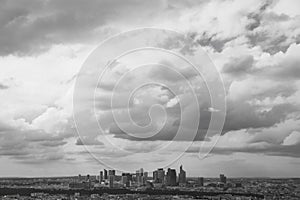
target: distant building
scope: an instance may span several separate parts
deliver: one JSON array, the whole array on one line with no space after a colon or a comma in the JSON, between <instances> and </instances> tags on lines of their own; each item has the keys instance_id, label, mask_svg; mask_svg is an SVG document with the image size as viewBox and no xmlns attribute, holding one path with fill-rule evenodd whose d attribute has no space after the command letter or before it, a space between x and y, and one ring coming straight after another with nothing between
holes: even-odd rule
<instances>
[{"instance_id":1,"label":"distant building","mask_svg":"<svg viewBox=\"0 0 300 200\"><path fill-rule=\"evenodd\" d=\"M129 184L128 177L123 175L122 174L121 181L122 186L127 187L129 187Z\"/></svg>"},{"instance_id":2,"label":"distant building","mask_svg":"<svg viewBox=\"0 0 300 200\"><path fill-rule=\"evenodd\" d=\"M99 183L103 182L104 179L103 175L103 171L100 171L99 179Z\"/></svg>"},{"instance_id":3,"label":"distant building","mask_svg":"<svg viewBox=\"0 0 300 200\"><path fill-rule=\"evenodd\" d=\"M225 184L227 182L227 178L224 174L220 174L220 182Z\"/></svg>"},{"instance_id":4,"label":"distant building","mask_svg":"<svg viewBox=\"0 0 300 200\"><path fill-rule=\"evenodd\" d=\"M108 173L108 175L112 175L115 176L116 174L115 175L115 170L109 170Z\"/></svg>"},{"instance_id":5,"label":"distant building","mask_svg":"<svg viewBox=\"0 0 300 200\"><path fill-rule=\"evenodd\" d=\"M197 185L200 186L204 186L204 178L203 177L199 177L197 181Z\"/></svg>"},{"instance_id":6,"label":"distant building","mask_svg":"<svg viewBox=\"0 0 300 200\"><path fill-rule=\"evenodd\" d=\"M108 176L109 184L109 188L113 188L114 186L115 179L115 175L110 175Z\"/></svg>"},{"instance_id":7,"label":"distant building","mask_svg":"<svg viewBox=\"0 0 300 200\"><path fill-rule=\"evenodd\" d=\"M104 169L104 179L107 180L108 178L108 174L106 169Z\"/></svg>"},{"instance_id":8,"label":"distant building","mask_svg":"<svg viewBox=\"0 0 300 200\"><path fill-rule=\"evenodd\" d=\"M156 170L157 171L153 171L153 182L156 183L158 182L158 171Z\"/></svg>"},{"instance_id":9,"label":"distant building","mask_svg":"<svg viewBox=\"0 0 300 200\"><path fill-rule=\"evenodd\" d=\"M142 167L141 169L136 171L136 181L138 186L143 186L145 183L144 171Z\"/></svg>"},{"instance_id":10,"label":"distant building","mask_svg":"<svg viewBox=\"0 0 300 200\"><path fill-rule=\"evenodd\" d=\"M146 181L148 178L148 172L144 172L144 175L143 175Z\"/></svg>"},{"instance_id":11,"label":"distant building","mask_svg":"<svg viewBox=\"0 0 300 200\"><path fill-rule=\"evenodd\" d=\"M180 167L180 171L178 177L179 180L178 181L180 185L187 183L186 182L186 173L183 169L182 164Z\"/></svg>"},{"instance_id":12,"label":"distant building","mask_svg":"<svg viewBox=\"0 0 300 200\"><path fill-rule=\"evenodd\" d=\"M129 173L122 173L121 182L122 186L127 187L131 186L130 185L131 180L132 182L132 175Z\"/></svg>"},{"instance_id":13,"label":"distant building","mask_svg":"<svg viewBox=\"0 0 300 200\"><path fill-rule=\"evenodd\" d=\"M171 186L175 186L177 185L176 178L177 180L176 170L174 169L170 169L169 167L167 172L166 179L166 185Z\"/></svg>"},{"instance_id":14,"label":"distant building","mask_svg":"<svg viewBox=\"0 0 300 200\"><path fill-rule=\"evenodd\" d=\"M159 168L157 171L158 174L156 175L158 176L157 181L159 183L163 183L165 178L165 172L163 168Z\"/></svg>"}]
</instances>

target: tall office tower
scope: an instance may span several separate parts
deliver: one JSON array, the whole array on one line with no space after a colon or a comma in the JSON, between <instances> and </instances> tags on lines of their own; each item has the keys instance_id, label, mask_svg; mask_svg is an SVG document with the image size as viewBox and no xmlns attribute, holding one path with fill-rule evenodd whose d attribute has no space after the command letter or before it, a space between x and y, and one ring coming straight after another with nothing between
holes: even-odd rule
<instances>
[{"instance_id":1,"label":"tall office tower","mask_svg":"<svg viewBox=\"0 0 300 200\"><path fill-rule=\"evenodd\" d=\"M180 167L179 178L179 182L178 180L179 184L181 184L181 185L186 183L186 173L183 169L182 164Z\"/></svg>"},{"instance_id":2,"label":"tall office tower","mask_svg":"<svg viewBox=\"0 0 300 200\"><path fill-rule=\"evenodd\" d=\"M121 182L122 186L127 187L127 184L126 183L128 182L128 178L126 174L127 173L122 173L121 180Z\"/></svg>"},{"instance_id":3,"label":"tall office tower","mask_svg":"<svg viewBox=\"0 0 300 200\"><path fill-rule=\"evenodd\" d=\"M115 175L110 175L108 176L109 182L109 188L113 188L114 187Z\"/></svg>"},{"instance_id":4,"label":"tall office tower","mask_svg":"<svg viewBox=\"0 0 300 200\"><path fill-rule=\"evenodd\" d=\"M103 175L103 171L100 171L99 179L99 183L103 182L103 177L104 179Z\"/></svg>"},{"instance_id":5,"label":"tall office tower","mask_svg":"<svg viewBox=\"0 0 300 200\"><path fill-rule=\"evenodd\" d=\"M175 169L171 169L169 167L167 172L166 179L166 185L171 186L175 186L177 185L176 178L177 180L176 171Z\"/></svg>"},{"instance_id":6,"label":"tall office tower","mask_svg":"<svg viewBox=\"0 0 300 200\"><path fill-rule=\"evenodd\" d=\"M144 182L144 177L142 176L138 176L137 179L137 185L139 186L143 186L145 181Z\"/></svg>"},{"instance_id":7,"label":"tall office tower","mask_svg":"<svg viewBox=\"0 0 300 200\"><path fill-rule=\"evenodd\" d=\"M129 187L130 185L130 181L132 180L131 175L130 173L122 173L121 182L124 187Z\"/></svg>"},{"instance_id":8,"label":"tall office tower","mask_svg":"<svg viewBox=\"0 0 300 200\"><path fill-rule=\"evenodd\" d=\"M148 172L144 172L144 175L143 175L146 181L147 181L148 177Z\"/></svg>"},{"instance_id":9,"label":"tall office tower","mask_svg":"<svg viewBox=\"0 0 300 200\"><path fill-rule=\"evenodd\" d=\"M156 170L157 171L153 171L153 182L156 183L158 182L158 171Z\"/></svg>"},{"instance_id":10,"label":"tall office tower","mask_svg":"<svg viewBox=\"0 0 300 200\"><path fill-rule=\"evenodd\" d=\"M115 177L115 170L109 170L108 173L108 175L114 175Z\"/></svg>"},{"instance_id":11,"label":"tall office tower","mask_svg":"<svg viewBox=\"0 0 300 200\"><path fill-rule=\"evenodd\" d=\"M81 181L82 179L82 177L80 173L78 176L78 181Z\"/></svg>"},{"instance_id":12,"label":"tall office tower","mask_svg":"<svg viewBox=\"0 0 300 200\"><path fill-rule=\"evenodd\" d=\"M142 169L141 167L141 169L136 171L136 181L138 185L139 186L143 186L145 183L145 179L143 175L144 175L143 167Z\"/></svg>"},{"instance_id":13,"label":"tall office tower","mask_svg":"<svg viewBox=\"0 0 300 200\"><path fill-rule=\"evenodd\" d=\"M225 183L227 182L227 178L224 174L220 174L220 182Z\"/></svg>"},{"instance_id":14,"label":"tall office tower","mask_svg":"<svg viewBox=\"0 0 300 200\"><path fill-rule=\"evenodd\" d=\"M108 174L106 169L104 169L104 179L107 180L108 178Z\"/></svg>"},{"instance_id":15,"label":"tall office tower","mask_svg":"<svg viewBox=\"0 0 300 200\"><path fill-rule=\"evenodd\" d=\"M204 186L204 178L203 177L199 177L198 179L198 183L196 183L200 186Z\"/></svg>"},{"instance_id":16,"label":"tall office tower","mask_svg":"<svg viewBox=\"0 0 300 200\"><path fill-rule=\"evenodd\" d=\"M87 174L86 179L86 181L89 181L90 180L90 176L91 175Z\"/></svg>"},{"instance_id":17,"label":"tall office tower","mask_svg":"<svg viewBox=\"0 0 300 200\"><path fill-rule=\"evenodd\" d=\"M140 172L138 171L140 170L136 170L136 174L135 172L136 177L138 177Z\"/></svg>"},{"instance_id":18,"label":"tall office tower","mask_svg":"<svg viewBox=\"0 0 300 200\"><path fill-rule=\"evenodd\" d=\"M136 176L143 176L144 172L143 168L138 169L140 170L136 170Z\"/></svg>"},{"instance_id":19,"label":"tall office tower","mask_svg":"<svg viewBox=\"0 0 300 200\"><path fill-rule=\"evenodd\" d=\"M165 172L163 169L164 168L160 168L157 170L158 174L158 183L163 183L164 182Z\"/></svg>"}]
</instances>

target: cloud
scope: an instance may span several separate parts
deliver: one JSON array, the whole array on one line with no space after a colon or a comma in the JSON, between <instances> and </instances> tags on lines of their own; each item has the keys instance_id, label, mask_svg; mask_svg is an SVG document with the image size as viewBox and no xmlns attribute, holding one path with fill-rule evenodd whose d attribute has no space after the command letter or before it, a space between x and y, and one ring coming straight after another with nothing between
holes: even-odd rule
<instances>
[{"instance_id":1,"label":"cloud","mask_svg":"<svg viewBox=\"0 0 300 200\"><path fill-rule=\"evenodd\" d=\"M115 82L121 77L122 73L130 71L131 59L140 64L144 54L133 53L124 59L117 60L105 80L96 88L95 109L89 106L93 100L85 98L86 92L96 79L90 78L89 74L77 74L81 64L96 43L116 33L138 27L153 26L174 29L192 37L185 41L173 38L161 45L171 50L184 46L179 51L188 57L194 55L202 47L215 64L224 81L227 94L227 112L223 133L218 144L212 153L227 155L243 154L250 164L253 154L294 158L299 158L299 100L300 96L299 45L300 40L299 17L295 6L279 1L262 1L256 0L244 2L236 0L230 1L165 1L141 2L136 0L122 1L50 1L42 2L33 0L20 2L2 0L0 11L0 62L1 66L0 81L1 98L0 131L0 158L33 165L72 160L68 155L75 155L85 145L100 157L117 162L142 164L135 154L151 152L156 146L174 140L181 120L183 120L183 135L176 137L179 152L187 141L202 142L210 147L218 136L212 134L208 137L206 132L212 115L223 111L212 107L209 94L203 80L199 81L200 76L188 66L166 56L159 57L153 52L147 51L149 63L158 57L161 63L177 69L181 76L165 68L149 66L126 77L115 93L116 101L112 111L110 99ZM83 124L77 136L72 114L73 90L68 90L79 76L86 76L87 88L80 90L79 121ZM124 101L135 84L145 80L154 80L169 84L173 92L161 86L142 87L138 89L128 103ZM103 136L108 137L112 140L118 140L118 144L134 154L122 153L106 148ZM190 82L199 101L198 105L192 103L191 93L183 83L183 79ZM158 130L157 134L146 139L137 137L145 134L150 134ZM89 154L78 153L84 161L90 159ZM198 121L195 139L191 126ZM163 108L168 119L166 125L161 127L164 117ZM121 127L115 123L113 114L117 114ZM164 160L163 155L157 155L154 160ZM200 107L200 120L196 119L198 112L196 106ZM128 120L127 112L131 113L132 121ZM124 128L135 136L125 134ZM191 149L187 152L198 152L198 149ZM137 128L136 124L143 126L148 128ZM102 127L100 132L96 119ZM8 77L14 77L10 83ZM99 70L100 63L95 70ZM95 72L88 72L95 76Z\"/></svg>"},{"instance_id":2,"label":"cloud","mask_svg":"<svg viewBox=\"0 0 300 200\"><path fill-rule=\"evenodd\" d=\"M66 92L64 96L59 99L51 106L41 111L30 121L15 115L13 119L9 114L6 117L0 116L0 154L22 163L29 164L36 164L50 162L57 160L61 160L68 159L68 156L64 152L64 146L68 144L68 139L75 136L74 124L70 118L72 113L70 109L69 98L71 93Z\"/></svg>"},{"instance_id":3,"label":"cloud","mask_svg":"<svg viewBox=\"0 0 300 200\"><path fill-rule=\"evenodd\" d=\"M299 56L297 56L298 53L300 49L300 45L294 43L289 46L284 54L280 53L277 54L270 58L275 60L275 63L271 66L266 66L257 72L256 75L260 75L265 76L271 79L280 80L286 80L288 81L299 80L300 76L300 70L299 66L300 62Z\"/></svg>"},{"instance_id":4,"label":"cloud","mask_svg":"<svg viewBox=\"0 0 300 200\"><path fill-rule=\"evenodd\" d=\"M300 133L297 131L293 131L290 135L285 138L283 142L283 145L296 145L300 143Z\"/></svg>"},{"instance_id":5,"label":"cloud","mask_svg":"<svg viewBox=\"0 0 300 200\"><path fill-rule=\"evenodd\" d=\"M187 81L200 75L199 73L190 66L183 67L179 66L178 68L178 63L175 64L170 62L171 61L163 60L158 64L160 64L164 66L152 67L152 68L149 73L149 77L150 77L155 80L169 81L172 82Z\"/></svg>"},{"instance_id":6,"label":"cloud","mask_svg":"<svg viewBox=\"0 0 300 200\"><path fill-rule=\"evenodd\" d=\"M253 66L254 60L252 55L248 55L241 57L232 59L230 62L230 63L225 64L223 68L223 72L231 75L236 78L242 75L250 73Z\"/></svg>"},{"instance_id":7,"label":"cloud","mask_svg":"<svg viewBox=\"0 0 300 200\"><path fill-rule=\"evenodd\" d=\"M84 138L77 138L76 143L74 144L79 145L103 145L103 143L94 138L82 137Z\"/></svg>"},{"instance_id":8,"label":"cloud","mask_svg":"<svg viewBox=\"0 0 300 200\"><path fill-rule=\"evenodd\" d=\"M300 149L299 132L294 130L300 130L299 121L294 122L292 121L287 121L279 124L279 125L268 128L259 129L261 130L256 129L233 131L227 133L219 138L217 143L214 147L210 153L217 155L228 155L240 153L251 154L263 154L269 156L275 156L292 157L299 158ZM199 146L193 145L185 152L190 153L199 153L200 150ZM202 150L207 148L211 145L215 143L216 137L215 137L201 148L203 148Z\"/></svg>"},{"instance_id":9,"label":"cloud","mask_svg":"<svg viewBox=\"0 0 300 200\"><path fill-rule=\"evenodd\" d=\"M294 112L299 111L299 108L293 105L287 104L283 104L274 106L271 110L267 111L259 111L258 108L247 103L239 102L231 102L229 104L224 126L223 131L225 132L235 130L254 128L267 128L272 126L285 120L288 115Z\"/></svg>"},{"instance_id":10,"label":"cloud","mask_svg":"<svg viewBox=\"0 0 300 200\"><path fill-rule=\"evenodd\" d=\"M46 133L42 130L24 130L9 126L11 128L0 131L0 156L7 156L11 158L19 161L30 162L34 161L36 163L49 161L53 160L53 156L63 159L64 157L63 149L61 147L65 145L67 141L64 141L64 138L60 136L56 136L52 134Z\"/></svg>"},{"instance_id":11,"label":"cloud","mask_svg":"<svg viewBox=\"0 0 300 200\"><path fill-rule=\"evenodd\" d=\"M292 43L299 43L300 38L299 35L299 28L298 24L300 19L299 16L292 18L286 15L278 15L274 13L270 12L271 13L265 13L262 17L261 21L261 25L252 31L247 34L247 38L248 37L251 45L261 47L264 51L271 54L275 54L279 52L286 52L286 51ZM282 31L284 30L290 30L288 31ZM276 26L273 25L276 23Z\"/></svg>"},{"instance_id":12,"label":"cloud","mask_svg":"<svg viewBox=\"0 0 300 200\"><path fill-rule=\"evenodd\" d=\"M4 90L9 88L10 87L1 83L0 84L0 90Z\"/></svg>"},{"instance_id":13,"label":"cloud","mask_svg":"<svg viewBox=\"0 0 300 200\"><path fill-rule=\"evenodd\" d=\"M259 146L248 147L232 148L223 148L217 147L213 148L212 152L210 153L217 154L224 154L226 155L236 153L241 153L260 154L264 154L270 156L279 156L290 157L299 158L300 156L300 143L296 144L290 145L266 145L261 147Z\"/></svg>"},{"instance_id":14,"label":"cloud","mask_svg":"<svg viewBox=\"0 0 300 200\"><path fill-rule=\"evenodd\" d=\"M136 22L142 18L146 19L151 15L163 9L165 5L163 1L155 1L151 3L132 0L124 2L120 1L91 1L83 3L81 0L71 1L66 1L62 2L57 0L44 2L36 1L36 0L19 3L3 0L1 4L0 14L0 47L0 55L7 55L12 54L25 55L42 52L48 50L53 44L84 43L92 41L99 41L102 37L119 31L118 25L123 21L127 22L132 20Z\"/></svg>"}]
</instances>

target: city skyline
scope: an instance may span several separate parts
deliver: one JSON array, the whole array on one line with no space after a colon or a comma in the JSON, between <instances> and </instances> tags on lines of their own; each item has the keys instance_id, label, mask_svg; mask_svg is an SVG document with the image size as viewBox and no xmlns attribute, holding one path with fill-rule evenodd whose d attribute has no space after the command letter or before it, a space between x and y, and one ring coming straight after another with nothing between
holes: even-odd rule
<instances>
[{"instance_id":1,"label":"city skyline","mask_svg":"<svg viewBox=\"0 0 300 200\"><path fill-rule=\"evenodd\" d=\"M231 0L194 1L188 0L121 1L95 0L84 2L80 0L52 0L44 2L33 0L21 1L0 0L0 177L51 177L72 176L80 174L97 174L103 168L126 172L135 171L141 166L148 172L157 170L157 166L166 169L176 169L176 174L181 171L181 182L187 177L218 177L221 173L230 178L239 177L299 177L300 155L300 13L300 0L253 0L249 1ZM185 168L180 170L181 163ZM175 174L172 170L167 174Z\"/></svg>"}]
</instances>

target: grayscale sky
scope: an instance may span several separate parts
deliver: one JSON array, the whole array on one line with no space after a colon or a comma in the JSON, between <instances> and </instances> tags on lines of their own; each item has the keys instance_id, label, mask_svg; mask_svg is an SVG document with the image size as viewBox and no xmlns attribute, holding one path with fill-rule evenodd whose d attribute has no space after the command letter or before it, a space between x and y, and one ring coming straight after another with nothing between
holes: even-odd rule
<instances>
[{"instance_id":1,"label":"grayscale sky","mask_svg":"<svg viewBox=\"0 0 300 200\"><path fill-rule=\"evenodd\" d=\"M299 176L300 152L300 0L279 0L269 1L253 0L249 1L231 0L157 0L149 1L127 0L88 0L52 0L48 1L30 0L0 0L0 167L0 176L51 176L96 173L104 167L87 152L87 147L103 159L114 163L119 168L125 166L129 169L134 170L142 167L151 169L159 167L175 152L183 152L187 142L183 137L173 142L172 151L153 155L151 151L155 146L167 144L173 139L173 126L166 126L160 134L150 140L145 139L136 140L126 136L114 125L111 113L107 112L108 104L105 100L107 92L112 89L109 81L99 88L96 107L100 122L106 128L103 133L114 143L132 153L116 151L108 146L93 132L95 127L89 127L90 119L89 112L84 112L80 120L87 125L87 133L82 141L78 136L73 118L73 96L75 80L82 65L88 56L104 39L118 33L141 27L154 27L175 30L192 36L196 48L202 48L212 60L223 80L226 93L227 108L224 128L220 137L214 135L205 139L199 136L180 159L170 166L178 168L182 163L189 176L216 176L223 172L229 177L267 177L288 177ZM137 106L133 111L142 124L149 119L144 115L151 104L159 103L169 109L172 125L176 124L178 115L176 108L178 101L189 108L184 111L186 116L193 117L195 105L189 105L189 96L184 94L176 99L169 91L157 86L143 88L133 103L147 106ZM169 80L175 88L180 88L183 84L170 74L160 68L155 68L151 71L140 72L139 77ZM216 111L205 103L206 95L199 90L198 95L204 98L199 104L204 123L211 113ZM216 145L205 159L198 159L199 144L212 145L217 141ZM194 79L193 74L183 68L181 72L187 77ZM154 112L158 125L162 120L160 111ZM124 126L135 132L130 123L124 120ZM125 65L127 60L117 63L120 69ZM161 63L170 64L168 60L161 59ZM121 94L126 91L125 87L119 89ZM140 55L136 55L130 59L138 59ZM195 87L202 84L193 81ZM149 127L150 132L157 127Z\"/></svg>"}]
</instances>

